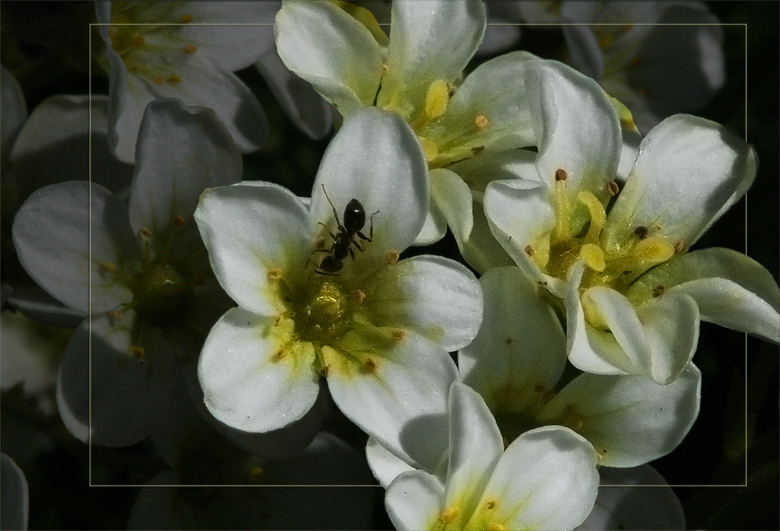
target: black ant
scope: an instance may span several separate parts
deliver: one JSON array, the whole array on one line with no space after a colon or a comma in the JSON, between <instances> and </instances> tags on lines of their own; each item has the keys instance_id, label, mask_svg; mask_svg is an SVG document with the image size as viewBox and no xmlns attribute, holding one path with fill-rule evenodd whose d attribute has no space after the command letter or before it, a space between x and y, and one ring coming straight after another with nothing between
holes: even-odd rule
<instances>
[{"instance_id":1,"label":"black ant","mask_svg":"<svg viewBox=\"0 0 780 531\"><path fill-rule=\"evenodd\" d=\"M354 198L349 201L344 211L344 224L341 223L336 209L322 184L322 189L331 207L338 226L338 231L334 235L323 222L318 223L325 228L333 239L333 243L329 249L318 249L312 253L323 252L330 253L323 258L315 270L318 274L334 276L342 269L344 259L349 255L354 261L355 255L354 248L363 253L363 248L355 237L366 242L372 242L373 234L373 218L379 211L374 212L370 218L370 225L369 236L364 235L361 231L366 221L366 216L364 208L360 201Z\"/></svg>"}]
</instances>

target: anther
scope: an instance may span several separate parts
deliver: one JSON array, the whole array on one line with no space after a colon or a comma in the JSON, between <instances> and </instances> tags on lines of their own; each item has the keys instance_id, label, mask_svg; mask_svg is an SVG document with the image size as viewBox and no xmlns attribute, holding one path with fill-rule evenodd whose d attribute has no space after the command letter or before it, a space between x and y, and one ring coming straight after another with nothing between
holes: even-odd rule
<instances>
[{"instance_id":1,"label":"anther","mask_svg":"<svg viewBox=\"0 0 780 531\"><path fill-rule=\"evenodd\" d=\"M140 346L131 346L130 351L133 356L138 360L142 360L145 354L145 350L144 347Z\"/></svg>"},{"instance_id":2,"label":"anther","mask_svg":"<svg viewBox=\"0 0 780 531\"><path fill-rule=\"evenodd\" d=\"M389 252L388 252L385 258L387 264L390 265L397 263L400 257L400 253L396 251L391 251Z\"/></svg>"},{"instance_id":3,"label":"anther","mask_svg":"<svg viewBox=\"0 0 780 531\"><path fill-rule=\"evenodd\" d=\"M640 226L635 229L634 233L638 238L643 240L647 238L649 234L649 230L644 226Z\"/></svg>"},{"instance_id":4,"label":"anther","mask_svg":"<svg viewBox=\"0 0 780 531\"><path fill-rule=\"evenodd\" d=\"M167 80L168 82L173 83L177 83L181 82L181 78L177 75L175 74L171 74Z\"/></svg>"},{"instance_id":5,"label":"anther","mask_svg":"<svg viewBox=\"0 0 780 531\"><path fill-rule=\"evenodd\" d=\"M482 129L486 127L489 123L487 117L481 114L477 115L474 119L474 124L478 129Z\"/></svg>"},{"instance_id":6,"label":"anther","mask_svg":"<svg viewBox=\"0 0 780 531\"><path fill-rule=\"evenodd\" d=\"M366 297L366 295L362 290L358 289L356 289L352 294L352 298L356 303L361 304L362 304Z\"/></svg>"},{"instance_id":7,"label":"anther","mask_svg":"<svg viewBox=\"0 0 780 531\"><path fill-rule=\"evenodd\" d=\"M470 149L471 153L475 155L480 153L485 150L485 146L475 146Z\"/></svg>"},{"instance_id":8,"label":"anther","mask_svg":"<svg viewBox=\"0 0 780 531\"><path fill-rule=\"evenodd\" d=\"M283 272L281 268L276 267L274 268L269 269L268 273L268 277L272 280L279 280L283 277Z\"/></svg>"},{"instance_id":9,"label":"anther","mask_svg":"<svg viewBox=\"0 0 780 531\"><path fill-rule=\"evenodd\" d=\"M117 309L109 312L108 313L109 316L117 320L121 320L122 318L122 313L121 309Z\"/></svg>"},{"instance_id":10,"label":"anther","mask_svg":"<svg viewBox=\"0 0 780 531\"><path fill-rule=\"evenodd\" d=\"M186 221L184 217L180 215L177 215L174 220L173 222L175 226L182 226L184 225Z\"/></svg>"},{"instance_id":11,"label":"anther","mask_svg":"<svg viewBox=\"0 0 780 531\"><path fill-rule=\"evenodd\" d=\"M524 249L525 253L530 257L534 256L535 255L535 251L529 243Z\"/></svg>"},{"instance_id":12,"label":"anther","mask_svg":"<svg viewBox=\"0 0 780 531\"><path fill-rule=\"evenodd\" d=\"M184 23L188 23L192 21L193 17L193 15L191 14L184 14L180 19L181 22Z\"/></svg>"},{"instance_id":13,"label":"anther","mask_svg":"<svg viewBox=\"0 0 780 531\"><path fill-rule=\"evenodd\" d=\"M184 51L189 54L193 54L197 52L198 48L195 46L191 44L187 44L184 48Z\"/></svg>"},{"instance_id":14,"label":"anther","mask_svg":"<svg viewBox=\"0 0 780 531\"><path fill-rule=\"evenodd\" d=\"M491 500L486 503L486 508L489 510L494 510L497 504L495 500Z\"/></svg>"},{"instance_id":15,"label":"anther","mask_svg":"<svg viewBox=\"0 0 780 531\"><path fill-rule=\"evenodd\" d=\"M159 85L161 85L165 82L164 81L162 78L158 77L159 78L155 78L152 80L155 84Z\"/></svg>"},{"instance_id":16,"label":"anther","mask_svg":"<svg viewBox=\"0 0 780 531\"><path fill-rule=\"evenodd\" d=\"M619 184L615 181L612 181L607 184L607 190L610 196L613 197L617 196L620 190Z\"/></svg>"},{"instance_id":17,"label":"anther","mask_svg":"<svg viewBox=\"0 0 780 531\"><path fill-rule=\"evenodd\" d=\"M146 227L142 227L139 232L142 240L146 242L150 241L152 237L152 233L150 229Z\"/></svg>"},{"instance_id":18,"label":"anther","mask_svg":"<svg viewBox=\"0 0 780 531\"><path fill-rule=\"evenodd\" d=\"M368 358L364 363L362 368L363 372L368 373L372 373L376 372L377 367L377 363L374 359Z\"/></svg>"},{"instance_id":19,"label":"anther","mask_svg":"<svg viewBox=\"0 0 780 531\"><path fill-rule=\"evenodd\" d=\"M261 467L257 466L252 466L249 471L249 481L254 484L258 484L261 483L261 478L264 473L264 471Z\"/></svg>"},{"instance_id":20,"label":"anther","mask_svg":"<svg viewBox=\"0 0 780 531\"><path fill-rule=\"evenodd\" d=\"M102 269L107 272L109 273L113 273L117 271L117 265L111 262L106 262L102 264L101 265Z\"/></svg>"},{"instance_id":21,"label":"anther","mask_svg":"<svg viewBox=\"0 0 780 531\"><path fill-rule=\"evenodd\" d=\"M138 35L134 36L133 41L134 46L139 47L143 46L145 44L145 40L142 35Z\"/></svg>"},{"instance_id":22,"label":"anther","mask_svg":"<svg viewBox=\"0 0 780 531\"><path fill-rule=\"evenodd\" d=\"M405 331L400 329L394 329L391 333L391 335L392 339L396 341L400 341L404 339L405 335Z\"/></svg>"},{"instance_id":23,"label":"anther","mask_svg":"<svg viewBox=\"0 0 780 531\"><path fill-rule=\"evenodd\" d=\"M461 510L457 505L454 505L449 508L443 511L442 512L439 517L439 522L443 524L447 524L455 520L460 516Z\"/></svg>"},{"instance_id":24,"label":"anther","mask_svg":"<svg viewBox=\"0 0 780 531\"><path fill-rule=\"evenodd\" d=\"M272 356L272 361L274 362L278 362L282 360L285 356L286 353L284 349L278 349Z\"/></svg>"},{"instance_id":25,"label":"anther","mask_svg":"<svg viewBox=\"0 0 780 531\"><path fill-rule=\"evenodd\" d=\"M555 173L555 180L558 181L564 181L566 180L568 176L567 172L563 169L562 168L558 168Z\"/></svg>"},{"instance_id":26,"label":"anther","mask_svg":"<svg viewBox=\"0 0 780 531\"><path fill-rule=\"evenodd\" d=\"M678 254L684 251L684 245L681 241L677 241L679 242L675 243L673 248L675 253Z\"/></svg>"},{"instance_id":27,"label":"anther","mask_svg":"<svg viewBox=\"0 0 780 531\"><path fill-rule=\"evenodd\" d=\"M652 288L652 296L656 298L660 296L664 293L665 289L663 285L658 285Z\"/></svg>"}]
</instances>

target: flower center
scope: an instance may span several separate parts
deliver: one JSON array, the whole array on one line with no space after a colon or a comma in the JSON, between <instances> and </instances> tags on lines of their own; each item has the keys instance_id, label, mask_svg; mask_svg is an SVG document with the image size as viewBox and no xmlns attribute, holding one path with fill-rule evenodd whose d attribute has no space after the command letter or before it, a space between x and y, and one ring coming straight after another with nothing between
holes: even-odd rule
<instances>
[{"instance_id":1,"label":"flower center","mask_svg":"<svg viewBox=\"0 0 780 531\"><path fill-rule=\"evenodd\" d=\"M133 303L139 316L149 323L156 325L168 325L178 322L185 314L184 310L192 303L194 297L191 284L175 266L166 263L150 264L147 269L135 278L133 288L134 298Z\"/></svg>"}]
</instances>

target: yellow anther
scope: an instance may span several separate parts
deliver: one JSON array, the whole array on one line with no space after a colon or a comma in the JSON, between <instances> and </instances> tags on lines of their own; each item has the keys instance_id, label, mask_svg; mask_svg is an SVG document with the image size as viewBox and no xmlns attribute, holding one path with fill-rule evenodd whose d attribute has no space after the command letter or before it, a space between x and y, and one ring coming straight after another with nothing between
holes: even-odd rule
<instances>
[{"instance_id":1,"label":"yellow anther","mask_svg":"<svg viewBox=\"0 0 780 531\"><path fill-rule=\"evenodd\" d=\"M400 341L404 339L406 334L404 330L400 329L394 329L391 333L391 335L392 339L396 341Z\"/></svg>"},{"instance_id":2,"label":"yellow anther","mask_svg":"<svg viewBox=\"0 0 780 531\"><path fill-rule=\"evenodd\" d=\"M389 251L385 257L387 265L391 265L397 263L400 257L400 253L396 251Z\"/></svg>"},{"instance_id":3,"label":"yellow anther","mask_svg":"<svg viewBox=\"0 0 780 531\"><path fill-rule=\"evenodd\" d=\"M419 136L418 139L422 148L427 161L433 161L438 155L439 150L437 145L432 141L424 137Z\"/></svg>"},{"instance_id":4,"label":"yellow anther","mask_svg":"<svg viewBox=\"0 0 780 531\"><path fill-rule=\"evenodd\" d=\"M365 373L372 373L376 372L377 368L377 363L374 359L370 358L364 362L361 370Z\"/></svg>"},{"instance_id":5,"label":"yellow anther","mask_svg":"<svg viewBox=\"0 0 780 531\"><path fill-rule=\"evenodd\" d=\"M146 227L142 227L139 232L142 240L146 242L150 241L152 237L152 233L150 229Z\"/></svg>"},{"instance_id":6,"label":"yellow anther","mask_svg":"<svg viewBox=\"0 0 780 531\"><path fill-rule=\"evenodd\" d=\"M499 523L495 522L491 522L487 527L487 531L506 531L506 527L503 525Z\"/></svg>"},{"instance_id":7,"label":"yellow anther","mask_svg":"<svg viewBox=\"0 0 780 531\"><path fill-rule=\"evenodd\" d=\"M168 82L173 83L177 83L181 82L181 78L177 75L175 74L171 74L167 80Z\"/></svg>"},{"instance_id":8,"label":"yellow anther","mask_svg":"<svg viewBox=\"0 0 780 531\"><path fill-rule=\"evenodd\" d=\"M113 318L117 320L121 320L122 318L122 313L121 309L119 309L112 311L108 312L108 315Z\"/></svg>"},{"instance_id":9,"label":"yellow anther","mask_svg":"<svg viewBox=\"0 0 780 531\"><path fill-rule=\"evenodd\" d=\"M589 228L584 240L586 242L596 242L606 221L606 214L605 209L601 202L590 192L581 192L576 196L579 202L586 206L589 212L591 220Z\"/></svg>"},{"instance_id":10,"label":"yellow anther","mask_svg":"<svg viewBox=\"0 0 780 531\"><path fill-rule=\"evenodd\" d=\"M152 80L155 84L160 85L162 85L164 82L163 78L157 77Z\"/></svg>"},{"instance_id":11,"label":"yellow anther","mask_svg":"<svg viewBox=\"0 0 780 531\"><path fill-rule=\"evenodd\" d=\"M352 300L358 304L362 304L366 297L366 293L359 289L357 289L353 291L352 296Z\"/></svg>"},{"instance_id":12,"label":"yellow anther","mask_svg":"<svg viewBox=\"0 0 780 531\"><path fill-rule=\"evenodd\" d=\"M447 82L443 80L435 80L429 87L426 95L425 106L425 112L428 117L432 119L441 116L446 111L449 98L449 90Z\"/></svg>"},{"instance_id":13,"label":"yellow anther","mask_svg":"<svg viewBox=\"0 0 780 531\"><path fill-rule=\"evenodd\" d=\"M182 16L181 15L180 21L183 23L188 23L192 21L193 19L193 15L191 14L186 14Z\"/></svg>"},{"instance_id":14,"label":"yellow anther","mask_svg":"<svg viewBox=\"0 0 780 531\"><path fill-rule=\"evenodd\" d=\"M495 500L489 500L486 504L486 508L489 510L494 510L497 505L497 501Z\"/></svg>"},{"instance_id":15,"label":"yellow anther","mask_svg":"<svg viewBox=\"0 0 780 531\"><path fill-rule=\"evenodd\" d=\"M175 226L180 226L184 225L186 221L184 217L180 215L177 215L174 219L173 223L174 223Z\"/></svg>"},{"instance_id":16,"label":"yellow anther","mask_svg":"<svg viewBox=\"0 0 780 531\"><path fill-rule=\"evenodd\" d=\"M606 266L602 249L598 246L592 243L588 243L583 245L580 251L580 255L587 266L595 271L602 272L605 270Z\"/></svg>"},{"instance_id":17,"label":"yellow anther","mask_svg":"<svg viewBox=\"0 0 780 531\"><path fill-rule=\"evenodd\" d=\"M143 46L145 44L145 40L142 35L137 35L133 37L133 42L134 46L139 47Z\"/></svg>"},{"instance_id":18,"label":"yellow anther","mask_svg":"<svg viewBox=\"0 0 780 531\"><path fill-rule=\"evenodd\" d=\"M250 468L248 475L249 475L249 481L254 484L260 484L265 470L258 466L254 466Z\"/></svg>"},{"instance_id":19,"label":"yellow anther","mask_svg":"<svg viewBox=\"0 0 780 531\"><path fill-rule=\"evenodd\" d=\"M478 129L482 129L486 127L489 123L487 118L485 115L479 114L481 115L477 115L474 119L474 124Z\"/></svg>"},{"instance_id":20,"label":"yellow anther","mask_svg":"<svg viewBox=\"0 0 780 531\"><path fill-rule=\"evenodd\" d=\"M145 350L144 347L140 346L131 346L130 349L131 354L138 360L142 360L145 354Z\"/></svg>"},{"instance_id":21,"label":"yellow anther","mask_svg":"<svg viewBox=\"0 0 780 531\"><path fill-rule=\"evenodd\" d=\"M269 269L268 274L269 279L274 280L280 280L283 276L283 272L281 268L276 267L274 268Z\"/></svg>"},{"instance_id":22,"label":"yellow anther","mask_svg":"<svg viewBox=\"0 0 780 531\"><path fill-rule=\"evenodd\" d=\"M656 298L660 296L664 294L665 288L663 285L658 285L652 288L652 295L655 299Z\"/></svg>"},{"instance_id":23,"label":"yellow anther","mask_svg":"<svg viewBox=\"0 0 780 531\"><path fill-rule=\"evenodd\" d=\"M613 197L617 196L620 190L619 184L615 181L610 181L607 186L607 190L610 196Z\"/></svg>"},{"instance_id":24,"label":"yellow anther","mask_svg":"<svg viewBox=\"0 0 780 531\"><path fill-rule=\"evenodd\" d=\"M613 41L614 37L610 35L605 35L605 36L599 39L598 40L598 44L601 48L605 48L610 45Z\"/></svg>"},{"instance_id":25,"label":"yellow anther","mask_svg":"<svg viewBox=\"0 0 780 531\"><path fill-rule=\"evenodd\" d=\"M187 44L184 48L184 51L189 54L193 54L197 52L198 48L195 46L191 44Z\"/></svg>"},{"instance_id":26,"label":"yellow anther","mask_svg":"<svg viewBox=\"0 0 780 531\"><path fill-rule=\"evenodd\" d=\"M102 264L101 265L102 269L107 272L109 273L113 273L117 271L117 265L111 262L106 262Z\"/></svg>"},{"instance_id":27,"label":"yellow anther","mask_svg":"<svg viewBox=\"0 0 780 531\"><path fill-rule=\"evenodd\" d=\"M533 257L536 252L535 251L531 245L529 243L524 249L525 253L530 257Z\"/></svg>"},{"instance_id":28,"label":"yellow anther","mask_svg":"<svg viewBox=\"0 0 780 531\"><path fill-rule=\"evenodd\" d=\"M459 517L461 513L461 509L456 505L454 505L449 508L443 511L442 512L439 517L439 522L445 525L455 520Z\"/></svg>"}]
</instances>

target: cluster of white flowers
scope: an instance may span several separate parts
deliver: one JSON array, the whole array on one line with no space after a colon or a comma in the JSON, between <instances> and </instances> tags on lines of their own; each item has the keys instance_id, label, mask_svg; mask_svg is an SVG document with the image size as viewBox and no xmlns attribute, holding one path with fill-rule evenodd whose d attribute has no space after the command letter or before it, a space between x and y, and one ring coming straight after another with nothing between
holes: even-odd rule
<instances>
[{"instance_id":1,"label":"cluster of white flowers","mask_svg":"<svg viewBox=\"0 0 780 531\"><path fill-rule=\"evenodd\" d=\"M716 25L657 30L646 23L713 21L701 4L508 3L486 7L481 0L423 0L352 4L337 0L286 0L279 2L95 2L94 62L108 74L108 96L49 98L28 117L20 87L3 68L3 166L3 207L13 215L12 248L26 276L3 281L3 304L43 323L74 328L57 369L55 406L70 434L91 446L125 447L142 442L164 467L147 482L130 514L129 528L365 528L373 524L370 490L214 489L226 485L368 485L375 479L386 489L385 509L397 529L500 531L685 525L679 503L668 488L635 510L625 511L624 496L599 485L666 484L648 463L675 450L700 413L702 374L693 361L702 320L780 343L780 288L769 271L744 254L721 248L689 250L712 224L745 195L758 173L754 149L720 124L676 111L704 103L724 81L722 36ZM294 122L311 138L323 138L337 124L307 198L276 184L244 179L243 156L265 144L270 128L257 97L235 72L255 65ZM521 51L497 54L520 39L514 26L487 28L489 20L596 24L563 26L572 66ZM27 527L27 485L16 463L3 454L3 525ZM361 432L359 452L322 427L336 415ZM439 242L450 229L463 260L407 251ZM668 82L685 69L690 87ZM465 74L474 55L492 57ZM208 490L194 494L175 485L196 485Z\"/></svg>"}]
</instances>

